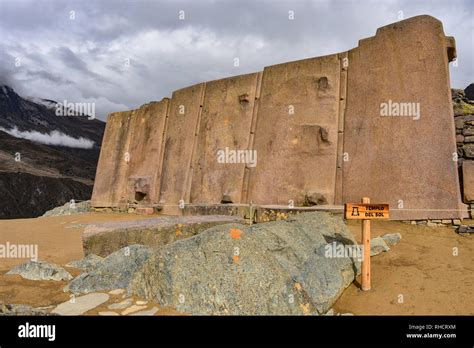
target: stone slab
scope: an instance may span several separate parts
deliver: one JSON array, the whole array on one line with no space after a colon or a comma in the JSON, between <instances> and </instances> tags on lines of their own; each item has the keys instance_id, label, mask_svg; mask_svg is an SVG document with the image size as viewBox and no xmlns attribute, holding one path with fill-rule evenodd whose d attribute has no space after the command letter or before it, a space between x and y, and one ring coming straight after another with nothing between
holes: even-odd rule
<instances>
[{"instance_id":1,"label":"stone slab","mask_svg":"<svg viewBox=\"0 0 474 348\"><path fill-rule=\"evenodd\" d=\"M91 224L85 227L83 235L83 246L85 255L91 254L96 254L105 257L118 250L132 244L139 244L151 247L156 247L195 235L213 226L233 222L244 222L243 218L238 216L222 216L209 215L205 216L162 216L154 218L117 222L107 222L95 224Z\"/></svg>"},{"instance_id":2,"label":"stone slab","mask_svg":"<svg viewBox=\"0 0 474 348\"><path fill-rule=\"evenodd\" d=\"M62 303L53 309L52 313L60 315L81 315L90 310L91 310L108 301L109 295L102 293L92 293L82 296L76 297L72 300Z\"/></svg>"}]
</instances>

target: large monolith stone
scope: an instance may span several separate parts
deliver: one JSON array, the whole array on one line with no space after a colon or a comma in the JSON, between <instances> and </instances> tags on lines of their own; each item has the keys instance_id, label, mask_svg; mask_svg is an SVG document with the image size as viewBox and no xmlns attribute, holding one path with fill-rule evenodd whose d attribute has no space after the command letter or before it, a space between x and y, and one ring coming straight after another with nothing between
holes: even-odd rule
<instances>
[{"instance_id":1,"label":"large monolith stone","mask_svg":"<svg viewBox=\"0 0 474 348\"><path fill-rule=\"evenodd\" d=\"M259 315L316 314L326 312L343 291L354 279L359 270L360 262L355 258L332 253L335 246L351 249L357 247L353 237L340 217L335 217L328 213L316 212L301 214L283 221L269 222L250 226L234 223L212 227L198 235L160 247L152 255L135 274L129 286L129 291L163 305L176 307L179 311L195 314Z\"/></svg>"}]
</instances>

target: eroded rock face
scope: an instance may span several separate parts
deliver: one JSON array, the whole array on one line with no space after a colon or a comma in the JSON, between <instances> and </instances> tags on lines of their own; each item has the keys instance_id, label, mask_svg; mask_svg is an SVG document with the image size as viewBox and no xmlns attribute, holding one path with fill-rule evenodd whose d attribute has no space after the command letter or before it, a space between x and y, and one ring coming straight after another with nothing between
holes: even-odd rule
<instances>
[{"instance_id":1,"label":"eroded rock face","mask_svg":"<svg viewBox=\"0 0 474 348\"><path fill-rule=\"evenodd\" d=\"M152 249L141 245L131 245L131 246L123 248L113 253L104 259L98 267L89 272L83 273L74 279L65 287L64 291L70 291L74 293L86 293L105 290L109 291L119 288L127 288L130 280L134 274L143 264L151 254Z\"/></svg>"},{"instance_id":2,"label":"eroded rock face","mask_svg":"<svg viewBox=\"0 0 474 348\"><path fill-rule=\"evenodd\" d=\"M90 198L92 191L92 187L81 182L67 178L56 178L45 176L39 176L28 173L6 172L0 172L0 196L4 198L0 202L0 218L29 218L41 216L46 211L71 200L73 196L76 200L81 200ZM0 142L3 141L0 134Z\"/></svg>"},{"instance_id":3,"label":"eroded rock face","mask_svg":"<svg viewBox=\"0 0 474 348\"><path fill-rule=\"evenodd\" d=\"M19 265L10 270L7 274L16 274L26 279L33 280L56 280L54 281L68 280L73 278L65 269L58 265L52 263L41 261L36 262L34 261L29 261L29 262Z\"/></svg>"},{"instance_id":4,"label":"eroded rock face","mask_svg":"<svg viewBox=\"0 0 474 348\"><path fill-rule=\"evenodd\" d=\"M327 246L334 244L355 245L355 241L342 220L324 212L301 214L283 221L264 223L251 226L232 224L216 226L196 236L167 245L157 249L141 269L137 271L129 287L130 292L165 305L175 306L179 311L196 314L231 314L235 315L298 314L325 313L342 292L354 279L359 269L359 262L348 257L326 257Z\"/></svg>"}]
</instances>

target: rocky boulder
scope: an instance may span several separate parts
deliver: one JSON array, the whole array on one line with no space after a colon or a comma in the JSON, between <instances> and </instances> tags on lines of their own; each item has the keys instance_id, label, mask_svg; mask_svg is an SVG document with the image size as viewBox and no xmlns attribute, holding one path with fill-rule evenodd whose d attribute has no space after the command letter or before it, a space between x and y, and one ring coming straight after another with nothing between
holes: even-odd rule
<instances>
[{"instance_id":1,"label":"rocky boulder","mask_svg":"<svg viewBox=\"0 0 474 348\"><path fill-rule=\"evenodd\" d=\"M58 265L52 263L41 261L29 261L29 262L19 265L15 267L5 274L13 275L11 274L16 274L26 279L33 280L56 280L54 281L68 280L73 278L65 269Z\"/></svg>"},{"instance_id":2,"label":"rocky boulder","mask_svg":"<svg viewBox=\"0 0 474 348\"><path fill-rule=\"evenodd\" d=\"M101 261L97 268L94 268L92 271L83 273L74 279L65 287L64 291L70 291L74 293L86 293L107 290L107 291L119 288L126 288L135 272L139 269L152 253L152 249L141 245L132 245L121 249L113 253Z\"/></svg>"},{"instance_id":3,"label":"rocky boulder","mask_svg":"<svg viewBox=\"0 0 474 348\"><path fill-rule=\"evenodd\" d=\"M321 212L299 214L286 220L258 224L251 226L234 223L212 227L198 235L160 247L135 275L129 287L130 292L167 306L175 306L179 311L195 314L267 315L308 314L325 313L348 285L353 281L360 268L360 262L350 257L327 254L335 244L344 247L357 247L354 239L341 218Z\"/></svg>"},{"instance_id":4,"label":"rocky boulder","mask_svg":"<svg viewBox=\"0 0 474 348\"><path fill-rule=\"evenodd\" d=\"M402 238L400 233L393 233L391 234L386 234L382 236L376 237L371 239L370 250L370 256L375 256L383 252L387 252L390 250L390 246L392 246L398 243L401 239Z\"/></svg>"},{"instance_id":5,"label":"rocky boulder","mask_svg":"<svg viewBox=\"0 0 474 348\"><path fill-rule=\"evenodd\" d=\"M383 252L386 252L390 250L390 248L386 242L382 237L376 237L370 240L370 256L375 256Z\"/></svg>"},{"instance_id":6,"label":"rocky boulder","mask_svg":"<svg viewBox=\"0 0 474 348\"><path fill-rule=\"evenodd\" d=\"M52 209L45 212L41 217L56 216L61 216L68 215L85 213L90 212L91 209L90 204L90 200L80 202L70 201L61 206Z\"/></svg>"}]
</instances>

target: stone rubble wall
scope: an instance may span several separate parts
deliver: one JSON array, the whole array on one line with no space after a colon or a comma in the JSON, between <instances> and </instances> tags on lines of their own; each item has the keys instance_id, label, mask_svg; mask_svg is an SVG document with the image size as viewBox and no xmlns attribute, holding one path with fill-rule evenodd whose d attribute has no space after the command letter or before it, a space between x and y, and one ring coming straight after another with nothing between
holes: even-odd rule
<instances>
[{"instance_id":1,"label":"stone rubble wall","mask_svg":"<svg viewBox=\"0 0 474 348\"><path fill-rule=\"evenodd\" d=\"M474 207L474 97L466 92L474 87L472 83L465 90L453 89L452 94L456 132L456 138L458 161L459 177L460 175L463 196L462 198L464 203L469 204L470 213L472 218Z\"/></svg>"}]
</instances>

